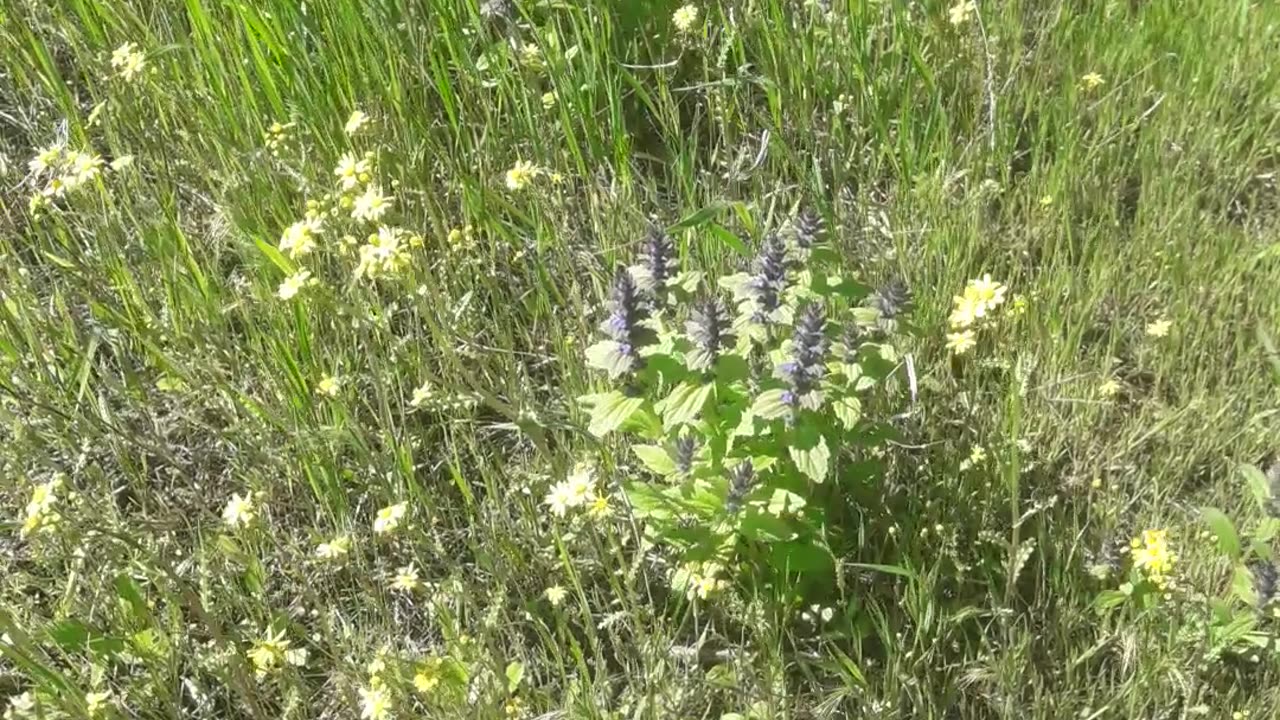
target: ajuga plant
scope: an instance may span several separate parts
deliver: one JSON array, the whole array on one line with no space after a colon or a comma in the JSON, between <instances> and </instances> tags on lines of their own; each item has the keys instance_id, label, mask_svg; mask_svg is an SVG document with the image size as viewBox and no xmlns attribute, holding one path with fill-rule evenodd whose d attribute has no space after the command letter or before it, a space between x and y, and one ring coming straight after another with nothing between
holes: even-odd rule
<instances>
[{"instance_id":1,"label":"ajuga plant","mask_svg":"<svg viewBox=\"0 0 1280 720\"><path fill-rule=\"evenodd\" d=\"M704 597L736 580L766 582L800 578L809 588L828 587L836 553L860 534L848 506L849 486L876 481L880 470L872 450L891 430L872 416L871 389L890 383L898 357L882 327L887 314L902 315L908 306L905 291L898 288L879 293L842 275L836 254L826 247L821 219L806 211L778 231L763 233L748 271L706 282L697 271L678 271L670 238L652 230L643 241L636 266L615 276L600 340L585 351L588 364L606 372L614 388L579 398L590 414L590 432L599 437L619 440L639 462L641 473L623 484L631 506L652 539L678 556L679 568L673 582L689 597Z\"/></svg>"}]
</instances>

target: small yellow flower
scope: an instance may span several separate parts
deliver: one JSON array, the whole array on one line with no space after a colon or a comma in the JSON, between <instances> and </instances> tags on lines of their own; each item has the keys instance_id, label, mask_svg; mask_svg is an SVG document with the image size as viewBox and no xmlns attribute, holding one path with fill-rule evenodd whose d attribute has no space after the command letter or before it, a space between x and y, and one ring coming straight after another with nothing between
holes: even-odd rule
<instances>
[{"instance_id":1,"label":"small yellow flower","mask_svg":"<svg viewBox=\"0 0 1280 720\"><path fill-rule=\"evenodd\" d=\"M316 246L316 238L324 231L323 222L318 216L292 223L282 234L278 248L292 259L297 259L313 252Z\"/></svg>"},{"instance_id":2,"label":"small yellow flower","mask_svg":"<svg viewBox=\"0 0 1280 720\"><path fill-rule=\"evenodd\" d=\"M1113 378L1109 378L1098 387L1098 392L1101 397L1106 398L1112 398L1119 394L1122 388L1119 382Z\"/></svg>"},{"instance_id":3,"label":"small yellow flower","mask_svg":"<svg viewBox=\"0 0 1280 720\"><path fill-rule=\"evenodd\" d=\"M391 533L398 529L407 511L407 503L401 502L396 504L380 509L376 517L373 525L373 529L376 534L386 534Z\"/></svg>"},{"instance_id":4,"label":"small yellow flower","mask_svg":"<svg viewBox=\"0 0 1280 720\"><path fill-rule=\"evenodd\" d=\"M344 126L344 130L347 135L352 136L362 129L370 120L369 115L358 109L353 111L347 120Z\"/></svg>"},{"instance_id":5,"label":"small yellow flower","mask_svg":"<svg viewBox=\"0 0 1280 720\"><path fill-rule=\"evenodd\" d=\"M391 589L398 591L411 593L417 590L421 587L421 583L417 569L412 564L399 568L391 583Z\"/></svg>"},{"instance_id":6,"label":"small yellow flower","mask_svg":"<svg viewBox=\"0 0 1280 720\"><path fill-rule=\"evenodd\" d=\"M361 704L361 720L385 720L389 718L394 706L388 689L380 681L373 681L368 688L362 688L358 691Z\"/></svg>"},{"instance_id":7,"label":"small yellow flower","mask_svg":"<svg viewBox=\"0 0 1280 720\"><path fill-rule=\"evenodd\" d=\"M1002 283L992 280L990 274L985 274L982 278L970 280L969 284L966 290L966 295L972 294L977 304L977 314L980 318L987 312L997 307L1003 303L1007 289Z\"/></svg>"},{"instance_id":8,"label":"small yellow flower","mask_svg":"<svg viewBox=\"0 0 1280 720\"><path fill-rule=\"evenodd\" d=\"M699 15L699 9L695 6L691 4L686 4L675 11L672 18L673 24L678 31L682 33L689 33L695 28Z\"/></svg>"},{"instance_id":9,"label":"small yellow flower","mask_svg":"<svg viewBox=\"0 0 1280 720\"><path fill-rule=\"evenodd\" d=\"M310 271L302 269L287 277L282 281L277 290L277 294L280 300L284 301L288 301L296 297L301 290L318 282L311 275Z\"/></svg>"},{"instance_id":10,"label":"small yellow flower","mask_svg":"<svg viewBox=\"0 0 1280 720\"><path fill-rule=\"evenodd\" d=\"M100 717L104 714L112 700L112 695L110 691L102 691L100 692L90 692L85 694L84 700L89 717L92 718Z\"/></svg>"},{"instance_id":11,"label":"small yellow flower","mask_svg":"<svg viewBox=\"0 0 1280 720\"><path fill-rule=\"evenodd\" d=\"M541 98L541 102L544 110L551 110L556 106L558 97L554 91L550 91L543 94Z\"/></svg>"},{"instance_id":12,"label":"small yellow flower","mask_svg":"<svg viewBox=\"0 0 1280 720\"><path fill-rule=\"evenodd\" d=\"M518 160L513 167L506 172L505 181L507 188L513 191L519 191L523 189L533 182L540 170L531 162L523 160Z\"/></svg>"},{"instance_id":13,"label":"small yellow flower","mask_svg":"<svg viewBox=\"0 0 1280 720\"><path fill-rule=\"evenodd\" d=\"M718 577L722 569L717 563L697 563L685 566L688 576L688 584L686 593L687 599L706 599L728 587L728 582Z\"/></svg>"},{"instance_id":14,"label":"small yellow flower","mask_svg":"<svg viewBox=\"0 0 1280 720\"><path fill-rule=\"evenodd\" d=\"M386 275L394 275L408 264L410 257L408 251L409 244L402 229L384 226L379 228L378 232L368 238L368 242L359 249L360 259L355 272L357 277L375 278Z\"/></svg>"},{"instance_id":15,"label":"small yellow flower","mask_svg":"<svg viewBox=\"0 0 1280 720\"><path fill-rule=\"evenodd\" d=\"M360 195L355 198L351 215L353 219L361 221L378 222L390 208L394 201L393 197L383 195L380 188L375 185L371 185Z\"/></svg>"},{"instance_id":16,"label":"small yellow flower","mask_svg":"<svg viewBox=\"0 0 1280 720\"><path fill-rule=\"evenodd\" d=\"M316 393L319 395L332 398L337 396L340 390L341 384L341 379L336 376L327 376L320 380L316 387Z\"/></svg>"},{"instance_id":17,"label":"small yellow flower","mask_svg":"<svg viewBox=\"0 0 1280 720\"><path fill-rule=\"evenodd\" d=\"M1106 83L1103 76L1095 72L1090 72L1081 77L1081 86L1088 91L1093 90Z\"/></svg>"},{"instance_id":18,"label":"small yellow flower","mask_svg":"<svg viewBox=\"0 0 1280 720\"><path fill-rule=\"evenodd\" d=\"M967 328L975 322L978 316L979 304L976 298L967 292L965 295L953 297L954 308L949 318L949 324L954 328Z\"/></svg>"},{"instance_id":19,"label":"small yellow flower","mask_svg":"<svg viewBox=\"0 0 1280 720\"><path fill-rule=\"evenodd\" d=\"M320 559L332 561L338 560L346 556L350 550L351 541L348 535L343 534L336 537L332 540L320 543L316 549L316 554Z\"/></svg>"},{"instance_id":20,"label":"small yellow flower","mask_svg":"<svg viewBox=\"0 0 1280 720\"><path fill-rule=\"evenodd\" d=\"M1156 338L1163 338L1167 336L1171 328L1172 324L1169 320L1163 318L1149 324L1146 329L1146 334L1151 337Z\"/></svg>"},{"instance_id":21,"label":"small yellow flower","mask_svg":"<svg viewBox=\"0 0 1280 720\"><path fill-rule=\"evenodd\" d=\"M225 506L222 516L225 523L232 528L241 527L246 527L254 523L257 517L255 504L251 495L234 494Z\"/></svg>"},{"instance_id":22,"label":"small yellow flower","mask_svg":"<svg viewBox=\"0 0 1280 720\"><path fill-rule=\"evenodd\" d=\"M429 694L439 685L441 677L441 670L444 663L442 658L436 657L431 657L425 659L419 666L413 678L413 684L418 691L424 694Z\"/></svg>"},{"instance_id":23,"label":"small yellow flower","mask_svg":"<svg viewBox=\"0 0 1280 720\"><path fill-rule=\"evenodd\" d=\"M960 25L968 21L972 15L976 12L976 3L972 0L962 0L951 7L949 11L949 20L952 25Z\"/></svg>"},{"instance_id":24,"label":"small yellow flower","mask_svg":"<svg viewBox=\"0 0 1280 720\"><path fill-rule=\"evenodd\" d=\"M606 495L597 495L589 504L588 513L590 517L597 520L606 518L612 513L612 508Z\"/></svg>"},{"instance_id":25,"label":"small yellow flower","mask_svg":"<svg viewBox=\"0 0 1280 720\"><path fill-rule=\"evenodd\" d=\"M560 584L546 588L544 592L544 596L553 607L558 607L563 601L567 594L567 591Z\"/></svg>"},{"instance_id":26,"label":"small yellow flower","mask_svg":"<svg viewBox=\"0 0 1280 720\"><path fill-rule=\"evenodd\" d=\"M29 161L28 166L31 173L38 175L50 170L59 169L65 161L65 148L58 143L39 150L35 156Z\"/></svg>"},{"instance_id":27,"label":"small yellow flower","mask_svg":"<svg viewBox=\"0 0 1280 720\"><path fill-rule=\"evenodd\" d=\"M283 631L275 631L256 641L248 653L248 657L255 669L255 673L260 676L282 667L286 661L286 653L289 649L290 641L284 637Z\"/></svg>"},{"instance_id":28,"label":"small yellow flower","mask_svg":"<svg viewBox=\"0 0 1280 720\"><path fill-rule=\"evenodd\" d=\"M425 382L414 390L410 403L414 408L420 408L431 402L435 397L434 387L429 380Z\"/></svg>"},{"instance_id":29,"label":"small yellow flower","mask_svg":"<svg viewBox=\"0 0 1280 720\"><path fill-rule=\"evenodd\" d=\"M113 51L111 59L111 65L125 81L129 81L142 72L146 66L145 56L139 51L134 43L126 42Z\"/></svg>"},{"instance_id":30,"label":"small yellow flower","mask_svg":"<svg viewBox=\"0 0 1280 720\"><path fill-rule=\"evenodd\" d=\"M965 330L955 333L948 333L946 347L952 351L955 355L961 355L966 353L971 349L976 346L976 337L974 331L970 330Z\"/></svg>"},{"instance_id":31,"label":"small yellow flower","mask_svg":"<svg viewBox=\"0 0 1280 720\"><path fill-rule=\"evenodd\" d=\"M90 182L100 176L103 162L100 156L79 152L68 153L66 161L67 165L63 181L68 189Z\"/></svg>"},{"instance_id":32,"label":"small yellow flower","mask_svg":"<svg viewBox=\"0 0 1280 720\"><path fill-rule=\"evenodd\" d=\"M1167 540L1167 531L1163 529L1150 529L1144 531L1140 537L1133 538L1130 550L1134 566L1160 587L1167 585L1168 578L1178 557L1172 552Z\"/></svg>"}]
</instances>

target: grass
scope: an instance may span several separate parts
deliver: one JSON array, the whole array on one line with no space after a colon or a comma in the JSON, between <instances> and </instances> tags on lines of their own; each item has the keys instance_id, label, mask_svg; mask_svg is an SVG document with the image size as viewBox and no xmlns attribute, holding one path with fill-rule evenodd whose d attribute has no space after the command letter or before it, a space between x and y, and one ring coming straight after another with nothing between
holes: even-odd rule
<instances>
[{"instance_id":1,"label":"grass","mask_svg":"<svg viewBox=\"0 0 1280 720\"><path fill-rule=\"evenodd\" d=\"M9 522L0 545L0 697L32 693L31 716L350 717L360 712L376 657L397 717L754 718L1273 717L1280 705L1275 647L1237 653L1216 622L1232 568L1205 533L1198 507L1215 505L1240 522L1260 517L1234 467L1265 464L1276 450L1279 387L1265 347L1280 329L1280 82L1275 60L1280 7L1250 2L985 2L957 25L942 2L704 3L692 32L677 31L669 2L520 2L493 18L469 2L17 2L0 7L1 164L0 503ZM616 481L642 473L620 443L593 439L574 398L606 384L585 362L613 265L631 259L649 221L672 227L684 264L724 275L742 266L756 239L803 205L821 213L850 273L875 286L902 276L914 292L916 402L895 398L899 441L885 446L886 475L859 495L848 534L860 540L821 599L838 620L814 623L807 601L745 583L694 603L670 589L673 561L622 508L608 521L553 521L541 499L580 459L599 459ZM320 283L283 302L276 289L298 263L274 250L282 231L333 188L332 168L347 151L374 154L376 181L396 199L388 220L422 237L405 268L384 280L351 279L356 256L331 229L305 264ZM1168 598L1098 611L1099 599L1125 579L1091 577L1090 560L1147 528L1169 528L1180 588ZM33 215L26 206L39 187L22 163L54 141L131 161ZM1023 300L961 357L943 347L952 295L988 272ZM20 533L33 488L59 477L59 525ZM255 674L250 652L271 639L274 627L308 657ZM220 515L231 496L257 493L254 526L230 529ZM146 70L128 81L110 66L111 51L128 41L146 55ZM390 540L371 531L378 510L405 501L408 515ZM348 533L351 553L338 564L316 559L316 544ZM522 159L545 170L521 191L507 188L505 173ZM389 579L411 564L427 585L414 595L389 590ZM425 383L457 405L414 407L414 391ZM357 107L372 121L350 138L342 127ZM276 153L264 142L273 122L290 124ZM341 381L332 398L317 390L327 376ZM110 690L105 710L84 700ZM1166 338L1146 333L1167 318Z\"/></svg>"}]
</instances>

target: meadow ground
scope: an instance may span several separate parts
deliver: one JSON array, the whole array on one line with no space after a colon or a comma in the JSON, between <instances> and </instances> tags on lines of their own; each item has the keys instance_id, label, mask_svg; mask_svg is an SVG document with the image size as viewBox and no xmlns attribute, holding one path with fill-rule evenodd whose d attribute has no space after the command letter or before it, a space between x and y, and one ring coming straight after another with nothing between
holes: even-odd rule
<instances>
[{"instance_id":1,"label":"meadow ground","mask_svg":"<svg viewBox=\"0 0 1280 720\"><path fill-rule=\"evenodd\" d=\"M1280 527L1280 414L1280 4L1244 0L764 1L679 3L642 1L6 0L0 9L0 691L7 717L722 718L1274 718L1280 710L1280 656L1272 538ZM699 300L726 285L743 304L734 345L703 375L687 374L719 311ZM660 344L650 346L643 315L659 317ZM806 376L806 352L833 364ZM643 381L672 394L650 405ZM654 284L655 253L673 277Z\"/></svg>"}]
</instances>

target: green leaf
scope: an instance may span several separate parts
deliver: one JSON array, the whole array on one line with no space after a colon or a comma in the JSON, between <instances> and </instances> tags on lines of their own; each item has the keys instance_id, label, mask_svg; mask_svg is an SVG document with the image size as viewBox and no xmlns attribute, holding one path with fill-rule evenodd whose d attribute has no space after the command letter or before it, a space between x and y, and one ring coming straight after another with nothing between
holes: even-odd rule
<instances>
[{"instance_id":1,"label":"green leaf","mask_svg":"<svg viewBox=\"0 0 1280 720\"><path fill-rule=\"evenodd\" d=\"M872 290L867 286L857 283L850 279L835 275L828 275L818 272L813 274L812 282L810 286L812 291L821 295L838 295L852 301L857 301L870 294Z\"/></svg>"},{"instance_id":2,"label":"green leaf","mask_svg":"<svg viewBox=\"0 0 1280 720\"><path fill-rule=\"evenodd\" d=\"M805 539L771 545L772 555L770 562L774 567L790 573L805 573L809 572L828 573L834 569L835 560L827 546Z\"/></svg>"},{"instance_id":3,"label":"green leaf","mask_svg":"<svg viewBox=\"0 0 1280 720\"><path fill-rule=\"evenodd\" d=\"M1233 573L1232 589L1234 594L1241 600L1250 605L1256 604L1257 600L1257 596L1254 590L1254 586L1253 577L1249 569L1244 564L1237 564Z\"/></svg>"},{"instance_id":4,"label":"green leaf","mask_svg":"<svg viewBox=\"0 0 1280 720\"><path fill-rule=\"evenodd\" d=\"M642 398L629 398L619 391L614 391L601 395L591 396L595 401L591 412L589 430L595 436L602 437L622 426L639 410L644 402Z\"/></svg>"},{"instance_id":5,"label":"green leaf","mask_svg":"<svg viewBox=\"0 0 1280 720\"><path fill-rule=\"evenodd\" d=\"M699 226L705 224L730 206L730 203L714 203L699 209L686 216L676 223L666 228L666 233L674 233L680 230Z\"/></svg>"},{"instance_id":6,"label":"green leaf","mask_svg":"<svg viewBox=\"0 0 1280 720\"><path fill-rule=\"evenodd\" d=\"M806 501L802 496L784 489L774 489L766 509L771 515L782 516L796 513L805 507Z\"/></svg>"},{"instance_id":7,"label":"green leaf","mask_svg":"<svg viewBox=\"0 0 1280 720\"><path fill-rule=\"evenodd\" d=\"M781 389L772 389L762 393L756 399L751 407L750 414L763 419L775 419L783 417L790 412L790 406L783 401L785 390Z\"/></svg>"},{"instance_id":8,"label":"green leaf","mask_svg":"<svg viewBox=\"0 0 1280 720\"><path fill-rule=\"evenodd\" d=\"M834 411L837 417L845 429L850 430L856 426L861 416L861 404L859 399L855 397L846 397L838 400L833 404Z\"/></svg>"},{"instance_id":9,"label":"green leaf","mask_svg":"<svg viewBox=\"0 0 1280 720\"><path fill-rule=\"evenodd\" d=\"M1104 590L1098 594L1094 602L1095 608L1100 611L1110 609L1122 605L1129 599L1130 595L1119 590Z\"/></svg>"},{"instance_id":10,"label":"green leaf","mask_svg":"<svg viewBox=\"0 0 1280 720\"><path fill-rule=\"evenodd\" d=\"M295 265L290 261L275 247L267 243L260 239L256 238L254 240L255 244L264 255L279 269L287 275L292 275L296 269Z\"/></svg>"},{"instance_id":11,"label":"green leaf","mask_svg":"<svg viewBox=\"0 0 1280 720\"><path fill-rule=\"evenodd\" d=\"M727 290L732 293L737 300L743 299L742 294L751 277L748 273L742 272L718 278L717 285L721 288Z\"/></svg>"},{"instance_id":12,"label":"green leaf","mask_svg":"<svg viewBox=\"0 0 1280 720\"><path fill-rule=\"evenodd\" d=\"M622 354L618 343L610 340L603 340L592 345L584 352L588 366L606 371L611 379L627 373L633 366L632 359Z\"/></svg>"},{"instance_id":13,"label":"green leaf","mask_svg":"<svg viewBox=\"0 0 1280 720\"><path fill-rule=\"evenodd\" d=\"M150 612L140 589L132 578L122 573L115 576L113 583L117 594L129 606L134 617L140 621L148 621L150 617Z\"/></svg>"},{"instance_id":14,"label":"green leaf","mask_svg":"<svg viewBox=\"0 0 1280 720\"><path fill-rule=\"evenodd\" d=\"M1262 470L1255 466L1248 464L1239 464L1236 469L1238 474L1242 476L1259 507L1265 513L1272 498L1270 484Z\"/></svg>"},{"instance_id":15,"label":"green leaf","mask_svg":"<svg viewBox=\"0 0 1280 720\"><path fill-rule=\"evenodd\" d=\"M825 436L819 435L816 444L809 448L805 448L794 444L789 447L791 458L799 470L815 482L820 483L824 482L829 469L830 453Z\"/></svg>"},{"instance_id":16,"label":"green leaf","mask_svg":"<svg viewBox=\"0 0 1280 720\"><path fill-rule=\"evenodd\" d=\"M646 467L652 472L661 476L667 476L676 472L676 466L674 461L666 450L662 447L654 445L637 444L632 446L632 450Z\"/></svg>"},{"instance_id":17,"label":"green leaf","mask_svg":"<svg viewBox=\"0 0 1280 720\"><path fill-rule=\"evenodd\" d=\"M702 410L715 387L713 383L703 383L685 382L676 387L666 398L658 403L655 408L663 417L664 428L668 430L695 419Z\"/></svg>"},{"instance_id":18,"label":"green leaf","mask_svg":"<svg viewBox=\"0 0 1280 720\"><path fill-rule=\"evenodd\" d=\"M514 693L520 685L524 676L525 670L524 665L517 661L513 661L507 665L505 672L507 680L507 690L508 694Z\"/></svg>"},{"instance_id":19,"label":"green leaf","mask_svg":"<svg viewBox=\"0 0 1280 720\"><path fill-rule=\"evenodd\" d=\"M688 293L692 293L696 292L703 279L705 274L701 271L682 271L669 281L669 286L677 287Z\"/></svg>"},{"instance_id":20,"label":"green leaf","mask_svg":"<svg viewBox=\"0 0 1280 720\"><path fill-rule=\"evenodd\" d=\"M659 488L649 483L638 483L626 484L625 489L628 502L638 517L662 521L669 520L678 515L682 509L679 503L675 502Z\"/></svg>"},{"instance_id":21,"label":"green leaf","mask_svg":"<svg viewBox=\"0 0 1280 720\"><path fill-rule=\"evenodd\" d=\"M723 245L740 255L745 256L749 255L749 250L743 241L735 234L718 224L713 224L708 228L708 232Z\"/></svg>"},{"instance_id":22,"label":"green leaf","mask_svg":"<svg viewBox=\"0 0 1280 720\"><path fill-rule=\"evenodd\" d=\"M1210 507L1201 508L1202 516L1212 532L1217 538L1220 549L1233 560L1238 560L1241 556L1241 547L1238 535L1231 520L1218 509Z\"/></svg>"}]
</instances>

